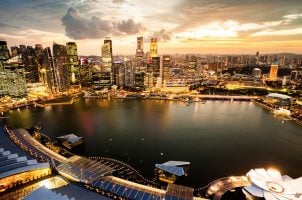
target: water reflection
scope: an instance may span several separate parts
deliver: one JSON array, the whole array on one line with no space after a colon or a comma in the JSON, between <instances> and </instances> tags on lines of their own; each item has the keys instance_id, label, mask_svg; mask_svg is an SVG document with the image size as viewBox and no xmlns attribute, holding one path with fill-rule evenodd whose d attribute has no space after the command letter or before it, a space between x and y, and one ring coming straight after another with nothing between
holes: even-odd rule
<instances>
[{"instance_id":1,"label":"water reflection","mask_svg":"<svg viewBox=\"0 0 302 200\"><path fill-rule=\"evenodd\" d=\"M275 118L269 113L249 102L209 101L205 104L193 103L189 106L181 102L163 101L145 101L127 100L121 101L95 100L78 100L73 105L26 109L11 111L8 122L10 127L23 127L27 128L39 121L43 124L45 133L52 137L70 133L74 133L85 138L85 154L90 155L108 156L128 161L149 177L152 177L154 164L170 160L183 160L192 162L190 182L193 185L205 184L216 178L231 175L240 175L246 173L249 169L259 167L275 166L291 176L296 177L301 175L302 155L302 128L287 121L282 124L280 119Z\"/></svg>"}]
</instances>

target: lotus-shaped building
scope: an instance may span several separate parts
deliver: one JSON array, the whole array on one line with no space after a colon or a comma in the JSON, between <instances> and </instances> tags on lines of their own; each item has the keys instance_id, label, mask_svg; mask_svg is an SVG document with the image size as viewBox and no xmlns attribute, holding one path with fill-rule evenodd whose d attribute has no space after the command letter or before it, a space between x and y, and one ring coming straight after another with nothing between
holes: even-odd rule
<instances>
[{"instance_id":1,"label":"lotus-shaped building","mask_svg":"<svg viewBox=\"0 0 302 200\"><path fill-rule=\"evenodd\" d=\"M286 175L281 175L279 171L274 170L270 169L266 170L264 169L252 169L246 174L252 185L244 188L245 191L254 196L259 197L265 198L267 200L302 200L302 177L296 179L292 179L292 178Z\"/></svg>"}]
</instances>

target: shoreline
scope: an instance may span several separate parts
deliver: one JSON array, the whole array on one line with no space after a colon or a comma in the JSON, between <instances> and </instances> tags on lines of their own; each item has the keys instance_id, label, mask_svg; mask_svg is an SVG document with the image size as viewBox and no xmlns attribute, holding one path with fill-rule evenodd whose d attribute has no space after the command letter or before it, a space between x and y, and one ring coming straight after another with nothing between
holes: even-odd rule
<instances>
[{"instance_id":1,"label":"shoreline","mask_svg":"<svg viewBox=\"0 0 302 200\"><path fill-rule=\"evenodd\" d=\"M270 112L270 114L274 115L272 113L272 111L275 109L271 107L256 100L252 102L254 103L254 104L265 109L266 110ZM296 117L288 116L286 117L292 122L296 123L298 125L302 126L302 120L297 119Z\"/></svg>"},{"instance_id":2,"label":"shoreline","mask_svg":"<svg viewBox=\"0 0 302 200\"><path fill-rule=\"evenodd\" d=\"M252 102L256 105L263 108L268 111L273 115L272 112L274 108L259 101L258 102L259 96L236 96L214 95L208 95L196 94L194 95L179 95L178 98L159 97L155 96L147 97L125 97L121 98L115 97L109 97L104 98L98 97L82 97L83 99L106 100L154 100L173 101L177 101L185 103L189 102L185 99L191 98L190 102L188 103L200 102L204 103L204 101L233 101ZM33 106L43 107L50 106L67 105L71 105L74 103L74 99L78 98L80 96L72 96L70 101L57 102L49 103L39 103L36 101L25 103L13 105L12 107L0 110L2 117L4 117L4 113L11 112L9 111L14 110L26 107ZM295 117L289 116L290 121L291 121L298 125L302 126L302 121ZM61 98L63 97L57 97L50 100L56 100ZM199 100L194 100L194 98L196 99L197 98Z\"/></svg>"}]
</instances>

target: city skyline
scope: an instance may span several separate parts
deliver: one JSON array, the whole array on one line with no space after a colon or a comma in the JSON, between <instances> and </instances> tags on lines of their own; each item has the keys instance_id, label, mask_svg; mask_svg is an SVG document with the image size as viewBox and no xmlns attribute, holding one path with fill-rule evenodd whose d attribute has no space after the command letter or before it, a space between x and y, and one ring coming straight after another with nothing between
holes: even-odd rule
<instances>
[{"instance_id":1,"label":"city skyline","mask_svg":"<svg viewBox=\"0 0 302 200\"><path fill-rule=\"evenodd\" d=\"M218 0L209 2L189 0L182 1L178 0L164 3L157 1L148 2L144 1L111 0L103 1L94 0L64 1L28 1L15 0L0 2L1 17L0 26L0 39L7 41L9 46L20 45L18 44L33 45L39 43L45 47L51 46L53 42L64 44L70 41L77 42L79 55L101 55L101 47L106 36L110 36L113 41L113 54L135 54L136 46L136 37L143 36L146 44L144 49L146 53L151 38L156 37L159 43L159 54L188 53L213 54L254 54L257 50L261 53L278 53L282 52L301 53L302 17L302 8L297 6L300 1L294 0L284 2L279 0L275 1L226 1Z\"/></svg>"}]
</instances>

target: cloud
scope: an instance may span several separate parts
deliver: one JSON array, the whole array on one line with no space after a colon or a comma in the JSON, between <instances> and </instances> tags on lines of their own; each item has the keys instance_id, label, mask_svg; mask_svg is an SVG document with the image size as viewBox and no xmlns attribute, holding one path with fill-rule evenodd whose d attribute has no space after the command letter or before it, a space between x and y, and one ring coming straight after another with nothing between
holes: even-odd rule
<instances>
[{"instance_id":1,"label":"cloud","mask_svg":"<svg viewBox=\"0 0 302 200\"><path fill-rule=\"evenodd\" d=\"M121 4L126 2L126 0L113 0L111 1L115 4Z\"/></svg>"},{"instance_id":2,"label":"cloud","mask_svg":"<svg viewBox=\"0 0 302 200\"><path fill-rule=\"evenodd\" d=\"M148 37L148 41L146 42L149 42L151 38L155 38L153 37L157 38L157 41L166 42L170 40L171 40L172 36L172 33L165 30L166 29L161 29L160 31L156 31Z\"/></svg>"},{"instance_id":3,"label":"cloud","mask_svg":"<svg viewBox=\"0 0 302 200\"><path fill-rule=\"evenodd\" d=\"M122 20L121 22L117 22L115 25L115 26L120 32L125 33L131 35L131 34L135 34L139 32L143 29L143 26L141 24L137 23L135 23L133 19L130 19L126 20Z\"/></svg>"},{"instance_id":4,"label":"cloud","mask_svg":"<svg viewBox=\"0 0 302 200\"><path fill-rule=\"evenodd\" d=\"M281 36L298 35L302 35L302 28L294 28L296 29L291 29L275 30L266 30L258 32L255 33L250 36Z\"/></svg>"},{"instance_id":5,"label":"cloud","mask_svg":"<svg viewBox=\"0 0 302 200\"><path fill-rule=\"evenodd\" d=\"M67 36L73 39L93 39L102 38L109 35L119 36L122 35L130 35L139 33L143 27L140 23L135 23L133 19L124 20L120 21L114 21L98 18L100 17L92 16L89 20L80 15L77 9L70 7L64 17L61 19L64 27L65 27L65 32Z\"/></svg>"},{"instance_id":6,"label":"cloud","mask_svg":"<svg viewBox=\"0 0 302 200\"><path fill-rule=\"evenodd\" d=\"M21 27L17 26L11 25L3 23L0 22L0 28L11 28L18 29Z\"/></svg>"}]
</instances>

